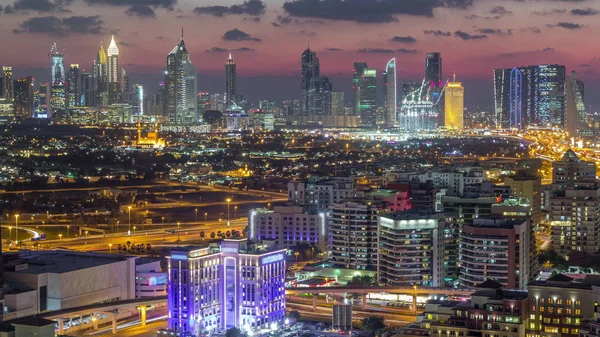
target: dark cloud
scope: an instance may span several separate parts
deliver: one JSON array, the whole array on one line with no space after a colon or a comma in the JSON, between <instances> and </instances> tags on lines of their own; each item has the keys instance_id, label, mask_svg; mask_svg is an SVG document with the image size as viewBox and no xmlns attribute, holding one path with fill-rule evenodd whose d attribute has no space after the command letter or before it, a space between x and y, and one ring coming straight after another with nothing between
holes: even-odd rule
<instances>
[{"instance_id":1,"label":"dark cloud","mask_svg":"<svg viewBox=\"0 0 600 337\"><path fill-rule=\"evenodd\" d=\"M281 27L281 24L274 22L272 22L271 25L275 27Z\"/></svg>"},{"instance_id":2,"label":"dark cloud","mask_svg":"<svg viewBox=\"0 0 600 337\"><path fill-rule=\"evenodd\" d=\"M301 35L309 37L314 37L318 34L317 33L310 31L305 30L301 30L296 33L299 35Z\"/></svg>"},{"instance_id":3,"label":"dark cloud","mask_svg":"<svg viewBox=\"0 0 600 337\"><path fill-rule=\"evenodd\" d=\"M417 39L411 36L395 36L389 41L404 43L409 43L407 44L416 43L417 41Z\"/></svg>"},{"instance_id":4,"label":"dark cloud","mask_svg":"<svg viewBox=\"0 0 600 337\"><path fill-rule=\"evenodd\" d=\"M43 17L33 17L28 19L20 24L18 29L14 29L12 33L35 33L56 36L64 36L72 34L92 34L94 35L103 33L103 20L101 20L100 16L75 16L60 18L53 16L47 16Z\"/></svg>"},{"instance_id":5,"label":"dark cloud","mask_svg":"<svg viewBox=\"0 0 600 337\"><path fill-rule=\"evenodd\" d=\"M546 47L546 48L534 50L519 51L515 52L505 53L498 55L501 57L512 57L521 55L534 54L545 53L549 53L554 52L554 48L548 47Z\"/></svg>"},{"instance_id":6,"label":"dark cloud","mask_svg":"<svg viewBox=\"0 0 600 337\"><path fill-rule=\"evenodd\" d=\"M16 12L31 11L35 11L40 13L49 12L71 12L65 7L71 4L72 0L52 0L54 1L46 0L16 0L12 6L7 6L6 9L10 8L11 13Z\"/></svg>"},{"instance_id":7,"label":"dark cloud","mask_svg":"<svg viewBox=\"0 0 600 337\"><path fill-rule=\"evenodd\" d=\"M246 47L243 47L234 49L230 49L218 47L213 47L213 48L206 50L205 49L205 53L216 53L235 52L246 52L255 51L255 49Z\"/></svg>"},{"instance_id":8,"label":"dark cloud","mask_svg":"<svg viewBox=\"0 0 600 337\"><path fill-rule=\"evenodd\" d=\"M325 51L329 51L334 52L339 51L343 51L343 49L339 48L326 48Z\"/></svg>"},{"instance_id":9,"label":"dark cloud","mask_svg":"<svg viewBox=\"0 0 600 337\"><path fill-rule=\"evenodd\" d=\"M396 52L392 49L376 48L361 48L356 51L358 53L370 53L385 54L392 53Z\"/></svg>"},{"instance_id":10,"label":"dark cloud","mask_svg":"<svg viewBox=\"0 0 600 337\"><path fill-rule=\"evenodd\" d=\"M135 43L123 41L121 41L117 43L119 46L131 47L136 46L138 45Z\"/></svg>"},{"instance_id":11,"label":"dark cloud","mask_svg":"<svg viewBox=\"0 0 600 337\"><path fill-rule=\"evenodd\" d=\"M4 9L4 13L7 14L11 14L15 13L15 11L13 7L11 6L13 5L7 5Z\"/></svg>"},{"instance_id":12,"label":"dark cloud","mask_svg":"<svg viewBox=\"0 0 600 337\"><path fill-rule=\"evenodd\" d=\"M547 9L549 10L537 11L532 12L532 15L541 16L549 16L554 15L567 13L565 9Z\"/></svg>"},{"instance_id":13,"label":"dark cloud","mask_svg":"<svg viewBox=\"0 0 600 337\"><path fill-rule=\"evenodd\" d=\"M474 40L483 39L487 38L487 35L473 35L460 30L459 30L455 32L454 31L454 36L460 38L464 40Z\"/></svg>"},{"instance_id":14,"label":"dark cloud","mask_svg":"<svg viewBox=\"0 0 600 337\"><path fill-rule=\"evenodd\" d=\"M503 6L494 6L488 13L493 15L500 16L512 15L514 13Z\"/></svg>"},{"instance_id":15,"label":"dark cloud","mask_svg":"<svg viewBox=\"0 0 600 337\"><path fill-rule=\"evenodd\" d=\"M575 30L576 29L582 29L584 26L580 24L569 22L560 22L556 24L548 24L545 26L550 27L558 27L562 28Z\"/></svg>"},{"instance_id":16,"label":"dark cloud","mask_svg":"<svg viewBox=\"0 0 600 337\"><path fill-rule=\"evenodd\" d=\"M261 41L261 39L253 37L251 35L244 32L236 28L223 33L225 34L222 36L222 40L229 41L252 41L257 42Z\"/></svg>"},{"instance_id":17,"label":"dark cloud","mask_svg":"<svg viewBox=\"0 0 600 337\"><path fill-rule=\"evenodd\" d=\"M481 34L490 35L512 35L513 30L511 29L507 29L505 30L501 29L483 28L479 28L481 29L477 29L477 33Z\"/></svg>"},{"instance_id":18,"label":"dark cloud","mask_svg":"<svg viewBox=\"0 0 600 337\"><path fill-rule=\"evenodd\" d=\"M125 13L126 14L131 17L136 17L144 19L145 18L156 18L156 14L154 10L150 7L146 5L138 4L137 4L128 8Z\"/></svg>"},{"instance_id":19,"label":"dark cloud","mask_svg":"<svg viewBox=\"0 0 600 337\"><path fill-rule=\"evenodd\" d=\"M265 11L266 5L263 1L259 0L248 0L239 5L225 6L213 6L197 7L193 10L195 14L202 15L210 15L220 17L231 14L238 15L242 14L245 15L258 16L262 15Z\"/></svg>"},{"instance_id":20,"label":"dark cloud","mask_svg":"<svg viewBox=\"0 0 600 337\"><path fill-rule=\"evenodd\" d=\"M599 11L595 9L591 8L586 8L582 9L575 9L571 10L571 14L573 15L580 16L591 16L598 15L599 13Z\"/></svg>"},{"instance_id":21,"label":"dark cloud","mask_svg":"<svg viewBox=\"0 0 600 337\"><path fill-rule=\"evenodd\" d=\"M314 18L352 21L362 23L382 23L398 21L396 15L407 15L433 17L435 8L445 7L450 8L466 9L472 5L473 0L291 0L284 3L283 8L289 15L297 17Z\"/></svg>"},{"instance_id":22,"label":"dark cloud","mask_svg":"<svg viewBox=\"0 0 600 337\"><path fill-rule=\"evenodd\" d=\"M465 16L465 19L472 20L482 19L485 20L497 20L501 18L502 17L497 15L495 16L484 16L473 14L471 15L469 15Z\"/></svg>"},{"instance_id":23,"label":"dark cloud","mask_svg":"<svg viewBox=\"0 0 600 337\"><path fill-rule=\"evenodd\" d=\"M418 53L418 50L416 49L411 49L399 48L401 49L397 49L396 52L404 54L414 54Z\"/></svg>"},{"instance_id":24,"label":"dark cloud","mask_svg":"<svg viewBox=\"0 0 600 337\"><path fill-rule=\"evenodd\" d=\"M435 30L424 30L424 34L427 35L440 36L447 37L451 36L451 32L447 31Z\"/></svg>"},{"instance_id":25,"label":"dark cloud","mask_svg":"<svg viewBox=\"0 0 600 337\"><path fill-rule=\"evenodd\" d=\"M589 64L580 64L579 67L587 68L592 66Z\"/></svg>"},{"instance_id":26,"label":"dark cloud","mask_svg":"<svg viewBox=\"0 0 600 337\"><path fill-rule=\"evenodd\" d=\"M173 10L177 0L83 0L87 3L91 5L107 5L114 6L129 7L137 5L143 5L155 8L163 8Z\"/></svg>"},{"instance_id":27,"label":"dark cloud","mask_svg":"<svg viewBox=\"0 0 600 337\"><path fill-rule=\"evenodd\" d=\"M524 32L531 32L537 34L541 33L541 30L537 27L526 27L528 28L523 28L519 29L519 31Z\"/></svg>"},{"instance_id":28,"label":"dark cloud","mask_svg":"<svg viewBox=\"0 0 600 337\"><path fill-rule=\"evenodd\" d=\"M156 36L155 39L161 41L165 40L166 38L163 36Z\"/></svg>"}]
</instances>

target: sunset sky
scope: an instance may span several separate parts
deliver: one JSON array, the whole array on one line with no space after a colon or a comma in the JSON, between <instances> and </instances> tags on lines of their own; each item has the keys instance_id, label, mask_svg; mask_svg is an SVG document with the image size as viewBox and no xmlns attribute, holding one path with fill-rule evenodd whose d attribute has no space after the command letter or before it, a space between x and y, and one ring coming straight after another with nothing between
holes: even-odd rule
<instances>
[{"instance_id":1,"label":"sunset sky","mask_svg":"<svg viewBox=\"0 0 600 337\"><path fill-rule=\"evenodd\" d=\"M334 89L349 94L353 61L363 61L382 71L388 59L396 56L400 81L422 79L425 53L433 51L442 52L445 76L457 72L457 78L465 83L467 105L482 104L492 106L492 72L494 68L543 63L564 63L569 71L575 70L586 83L586 104L600 105L595 93L600 86L599 72L600 0L291 0L111 0L0 0L3 9L0 15L0 65L13 65L18 76L33 75L42 80L48 66L47 52L54 41L65 50L67 64L76 63L89 70L101 41L107 46L113 33L120 45L121 61L135 83L143 83L150 92L160 79L166 55L178 41L183 26L186 44L199 74L201 91L223 92L223 66L228 50L232 50L238 66L240 90L249 100L298 98L300 94L300 55L309 43L321 61L322 74L332 77Z\"/></svg>"}]
</instances>

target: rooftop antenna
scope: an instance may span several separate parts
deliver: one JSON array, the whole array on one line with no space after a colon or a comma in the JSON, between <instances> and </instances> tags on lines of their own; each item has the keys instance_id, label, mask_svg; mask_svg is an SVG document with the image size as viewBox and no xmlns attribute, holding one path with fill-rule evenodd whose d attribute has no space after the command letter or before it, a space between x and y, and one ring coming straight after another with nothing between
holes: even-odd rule
<instances>
[{"instance_id":1,"label":"rooftop antenna","mask_svg":"<svg viewBox=\"0 0 600 337\"><path fill-rule=\"evenodd\" d=\"M181 40L185 39L184 38L184 30L182 26L181 31Z\"/></svg>"}]
</instances>

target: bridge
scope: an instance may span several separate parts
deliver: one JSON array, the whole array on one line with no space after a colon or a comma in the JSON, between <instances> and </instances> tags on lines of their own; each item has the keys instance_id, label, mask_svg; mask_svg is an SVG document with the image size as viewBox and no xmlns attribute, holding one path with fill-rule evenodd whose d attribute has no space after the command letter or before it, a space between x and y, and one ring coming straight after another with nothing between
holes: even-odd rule
<instances>
[{"instance_id":1,"label":"bridge","mask_svg":"<svg viewBox=\"0 0 600 337\"><path fill-rule=\"evenodd\" d=\"M313 294L313 311L317 310L317 296L320 294L358 294L362 295L362 310L366 309L367 295L371 293L379 293L398 294L411 295L413 298L413 305L416 309L416 300L419 295L435 295L458 296L469 296L475 292L475 289L463 289L445 288L408 286L344 286L340 287L308 287L286 288L286 295L290 295Z\"/></svg>"},{"instance_id":2,"label":"bridge","mask_svg":"<svg viewBox=\"0 0 600 337\"><path fill-rule=\"evenodd\" d=\"M80 320L82 316L90 315L94 330L98 329L99 324L104 323L111 322L113 336L117 334L117 322L119 314L128 311L134 310L139 310L142 326L145 326L147 322L147 306L151 305L160 306L167 306L167 296L160 296L158 297L150 297L133 299L129 300L101 303L47 312L35 315L36 316L56 321L58 324L58 334L63 335L66 331L71 332L73 328L73 317L76 317L75 321ZM103 319L97 314L103 314L109 317L107 319ZM65 322L70 322L69 329L64 328Z\"/></svg>"}]
</instances>

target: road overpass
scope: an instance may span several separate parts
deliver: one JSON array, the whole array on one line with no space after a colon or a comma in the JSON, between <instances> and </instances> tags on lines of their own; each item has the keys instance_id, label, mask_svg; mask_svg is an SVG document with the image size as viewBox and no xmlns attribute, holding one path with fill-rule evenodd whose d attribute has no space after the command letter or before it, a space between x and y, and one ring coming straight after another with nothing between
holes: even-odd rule
<instances>
[{"instance_id":1,"label":"road overpass","mask_svg":"<svg viewBox=\"0 0 600 337\"><path fill-rule=\"evenodd\" d=\"M394 286L344 286L340 287L308 287L286 288L286 295L294 295L309 294L313 295L313 310L317 309L317 296L320 294L357 294L362 295L362 310L366 310L367 295L371 293L379 293L398 294L409 295L413 297L413 305L416 309L416 300L419 295L435 295L458 296L469 296L476 291L472 289L439 288L429 287L420 287L414 286L408 287L404 286L400 287Z\"/></svg>"}]
</instances>

